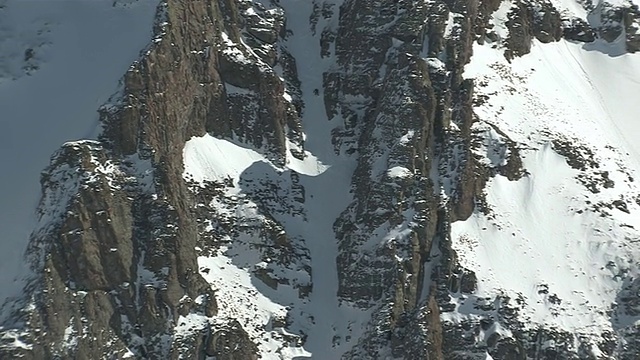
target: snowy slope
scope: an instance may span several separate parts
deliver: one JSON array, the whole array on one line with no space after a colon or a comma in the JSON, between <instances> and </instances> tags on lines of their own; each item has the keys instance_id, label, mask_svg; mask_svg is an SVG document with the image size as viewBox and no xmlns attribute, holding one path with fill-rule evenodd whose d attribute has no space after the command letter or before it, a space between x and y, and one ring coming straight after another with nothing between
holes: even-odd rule
<instances>
[{"instance_id":1,"label":"snowy slope","mask_svg":"<svg viewBox=\"0 0 640 360\"><path fill-rule=\"evenodd\" d=\"M636 260L640 254L640 190L637 183L640 172L640 124L633 103L640 93L640 55L623 54L621 43L578 44L565 41L543 44L534 41L531 53L508 62L499 46L477 45L464 76L476 79L475 136L481 140L474 153L489 167L503 165L510 154L504 136L517 144L526 175L514 182L498 174L488 182L485 192L489 212L476 211L468 220L452 224L452 245L462 266L475 272L478 278L477 298L517 298L519 320L527 327L546 326L592 338L635 322L636 318L616 318L614 307L624 282L640 273ZM302 116L306 158L302 160L288 154L285 166L276 165L249 144L207 135L190 139L183 148L185 180L204 188L212 182L225 184L220 196L208 204L220 216L209 219L210 231L215 221L229 220L240 230L215 239L217 249L197 249L200 272L215 291L219 309L215 317L194 313L178 318L176 337L187 336L196 329L223 327L233 318L242 325L265 359L298 358L337 359L359 341L372 313L338 302L337 243L333 222L352 200L351 185L356 160L344 154L336 154L331 132L344 124L340 116L326 118L322 76L336 66L334 57L320 57L320 36L309 25L314 3L306 0L281 0L291 32L282 43L296 60L304 105ZM39 194L38 176L53 151L63 142L97 135L97 110L118 88L118 81L149 41L157 1L64 1L45 6L40 3L13 0L0 10L0 107L3 129L0 133L0 162L6 170L0 177L0 226L2 230L0 268L3 285L25 270L20 259L30 231L37 225L33 213ZM279 226L293 244L304 246L290 268L275 264L257 248L266 247L260 231L265 223ZM443 314L443 321L457 322L478 316L465 295L454 298L456 311ZM500 38L510 35L504 26L511 3L505 1L492 18ZM571 0L555 1L565 13L588 19L587 9ZM263 202L256 193L273 188L284 204ZM385 170L388 177L401 178L410 174L408 168L397 166ZM286 280L273 286L255 275L263 271ZM298 184L304 189L304 205L289 203ZM0 301L19 290L19 281L3 288ZM330 19L320 18L317 29L336 27L337 15ZM227 93L247 91L227 84ZM250 187L262 181L271 188ZM299 291L314 284L308 296ZM507 332L496 325L492 332Z\"/></svg>"},{"instance_id":2,"label":"snowy slope","mask_svg":"<svg viewBox=\"0 0 640 360\"><path fill-rule=\"evenodd\" d=\"M334 222L351 201L351 178L356 165L354 159L336 154L331 135L333 129L345 124L340 115L328 120L324 103L323 82L323 74L335 65L335 55L324 58L320 56L320 40L321 34L312 32L309 26L309 20L313 6L312 2L300 0L288 0L281 3L287 14L297 14L289 18L289 24L295 31L286 45L297 60L298 69L305 106L302 116L304 132L306 136L305 148L329 168L318 177L304 177L303 183L309 196L306 204L309 222L302 225L300 230L310 251L313 274L314 291L305 310L311 314L315 320L306 330L309 337L304 347L317 359L336 359L354 345L363 331L368 318L366 312L338 302L338 277L336 261L338 254L338 243L334 230ZM329 20L320 19L316 27L321 30L325 25L337 27L338 13ZM340 0L324 2L340 5ZM313 95L314 89L321 89L318 95Z\"/></svg>"},{"instance_id":3,"label":"snowy slope","mask_svg":"<svg viewBox=\"0 0 640 360\"><path fill-rule=\"evenodd\" d=\"M66 141L96 136L98 129L98 109L118 89L119 80L151 40L153 22L158 0L134 1L90 0L38 1L9 0L1 2L0 15L0 118L2 129L0 133L0 204L0 301L20 290L20 284L13 280L16 275L25 273L22 257L30 233L36 222L34 211L40 195L39 175L52 153Z\"/></svg>"},{"instance_id":4,"label":"snowy slope","mask_svg":"<svg viewBox=\"0 0 640 360\"><path fill-rule=\"evenodd\" d=\"M319 35L311 33L308 20L313 8L311 1L287 0L280 3L287 14L297 14L288 18L287 26L294 32L286 42L287 48L296 59L304 104L302 116L306 155L303 161L289 155L285 169L279 169L254 150L228 139L217 139L207 135L189 140L184 149L185 175L186 180L205 181L220 181L229 177L236 184L251 173L249 169L257 163L263 163L278 171L291 170L300 175L300 182L305 192L304 217L286 215L278 217L289 236L303 239L311 260L313 289L308 299L300 299L287 287L279 286L277 293L249 279L249 272L256 267L264 266L259 259L247 257L251 250L242 251L225 249L213 257L203 256L198 259L202 269L207 269L203 275L217 291L218 302L252 304L245 312L241 307L220 315L246 319L246 329L259 346L262 355L266 359L314 358L319 359L337 359L357 341L369 317L368 313L337 301L338 281L336 259L338 252L336 236L333 227L334 221L350 202L351 176L355 167L355 161L335 154L330 132L342 122L342 118L327 119L321 90L316 96L313 89L322 89L322 74L336 61L332 58L320 58ZM292 323L287 329L302 331L307 336L303 347L283 346L281 334L269 332L270 319L287 313ZM252 218L255 204L246 200L238 209L244 218ZM227 190L244 200L243 189L235 188Z\"/></svg>"},{"instance_id":5,"label":"snowy slope","mask_svg":"<svg viewBox=\"0 0 640 360\"><path fill-rule=\"evenodd\" d=\"M478 297L492 298L505 295L520 302L518 319L528 327L545 326L591 337L632 323L640 319L617 319L612 313L624 281L639 275L640 237L640 193L637 180L640 175L640 120L636 106L640 90L640 54L613 55L620 44L597 43L586 45L563 41L545 44L534 41L531 53L507 63L500 48L476 45L471 63L465 68L465 77L476 79L479 104L474 110L480 121L474 127L479 131L488 124L495 125L518 144L526 175L516 182L499 175L489 181L485 191L490 213L485 214L478 210L467 220L452 224L452 241L462 266L474 271L478 277ZM457 318L448 315L444 320L455 321L475 315L473 310L459 306ZM476 151L491 164L493 154L483 147Z\"/></svg>"}]
</instances>

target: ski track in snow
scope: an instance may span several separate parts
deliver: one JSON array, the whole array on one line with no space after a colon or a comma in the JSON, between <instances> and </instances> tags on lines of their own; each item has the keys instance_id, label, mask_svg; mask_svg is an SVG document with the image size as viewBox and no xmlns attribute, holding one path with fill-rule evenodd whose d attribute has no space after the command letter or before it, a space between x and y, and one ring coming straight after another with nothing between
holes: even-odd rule
<instances>
[{"instance_id":1,"label":"ski track in snow","mask_svg":"<svg viewBox=\"0 0 640 360\"><path fill-rule=\"evenodd\" d=\"M150 42L158 0L131 1L95 0L31 1L8 0L0 11L0 121L2 128L0 132L0 252L0 303L21 291L22 282L14 279L24 277L28 272L23 256L30 233L36 225L35 210L40 195L39 174L47 165L51 154L67 141L96 136L99 130L97 109L118 89L120 80L130 66ZM28 47L34 49L31 60L23 62ZM23 66L30 66L29 74L24 73Z\"/></svg>"},{"instance_id":2,"label":"ski track in snow","mask_svg":"<svg viewBox=\"0 0 640 360\"><path fill-rule=\"evenodd\" d=\"M499 175L489 181L486 191L491 212L488 216L477 211L467 220L452 224L452 242L462 265L476 272L478 279L478 296L491 298L500 294L523 298L526 304L520 311L520 318L528 326L544 325L587 335L597 335L612 328L611 310L624 277L639 275L637 260L640 254L640 206L633 200L639 193L636 179L640 173L640 121L634 108L640 89L640 54L607 55L607 48L620 45L596 43L588 46L562 41L546 44L534 41L531 53L507 63L500 49L476 45L471 62L465 69L465 76L476 79L478 94L489 96L485 103L474 109L480 120L497 126L519 145L524 167L529 174L518 181L510 181ZM582 171L571 168L564 157L553 148L552 140L559 137L569 140L572 146L590 149L599 167ZM606 171L615 185L610 188L600 187L598 193L591 193L579 180L597 171ZM615 207L604 209L606 216L592 206L600 202L609 203L621 199L627 203L627 213ZM459 313L446 319L453 321L458 317L474 316L460 307Z\"/></svg>"}]
</instances>

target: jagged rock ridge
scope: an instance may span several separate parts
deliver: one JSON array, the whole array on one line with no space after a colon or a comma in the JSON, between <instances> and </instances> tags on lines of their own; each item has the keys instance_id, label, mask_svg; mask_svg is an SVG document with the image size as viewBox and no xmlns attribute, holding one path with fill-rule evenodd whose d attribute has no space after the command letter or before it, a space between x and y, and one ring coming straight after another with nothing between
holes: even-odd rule
<instances>
[{"instance_id":1,"label":"jagged rock ridge","mask_svg":"<svg viewBox=\"0 0 640 360\"><path fill-rule=\"evenodd\" d=\"M452 236L452 226L475 216L492 216L493 198L486 185L502 178L514 183L530 179L525 143L477 111L497 94L482 91L483 82L465 77L465 67L474 57L474 46L491 47L514 64L540 44L569 40L586 43L606 42L622 44L622 52L637 52L640 15L637 4L586 4L584 14L572 14L550 1L389 1L377 0L313 1L307 27L289 27L292 3L237 0L199 1L169 0L159 5L153 44L124 76L125 91L100 110L104 129L100 140L67 143L54 155L42 178L41 225L32 236L27 258L36 274L25 289L25 296L5 305L14 311L2 327L2 358L84 358L91 354L106 358L197 358L236 359L322 357L305 349L315 335L314 278L320 278L310 242L333 241L300 229L319 220L310 217L315 177L326 169L305 142L318 134L304 133L312 103L322 102L324 113L312 115L329 123L333 155L352 162L347 203L330 222L337 246L335 257L336 300L340 306L358 309L346 322L363 330L343 334L334 329L326 353L346 359L391 358L416 359L633 358L638 355L638 332L632 322L593 337L522 320L526 299L507 292L491 298L478 295L483 280L459 258L461 240ZM316 60L322 68L322 87L307 94L294 40L303 34L316 42ZM589 148L568 145L567 139L551 134L548 140L570 166L585 172ZM612 321L637 316L633 275L620 274L624 283ZM583 182L592 191L613 185L604 170ZM515 81L509 69L495 65L495 73ZM623 200L608 207L637 211ZM304 173L311 161L318 172ZM562 299L548 295L548 301L560 304ZM230 162L220 160L233 152Z\"/></svg>"}]
</instances>

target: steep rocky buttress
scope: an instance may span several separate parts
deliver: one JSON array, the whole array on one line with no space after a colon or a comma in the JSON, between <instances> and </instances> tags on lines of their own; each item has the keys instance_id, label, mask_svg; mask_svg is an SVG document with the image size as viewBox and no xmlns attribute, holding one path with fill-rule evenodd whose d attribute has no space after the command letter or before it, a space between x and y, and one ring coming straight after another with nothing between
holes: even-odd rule
<instances>
[{"instance_id":1,"label":"steep rocky buttress","mask_svg":"<svg viewBox=\"0 0 640 360\"><path fill-rule=\"evenodd\" d=\"M33 271L22 296L3 305L10 314L0 328L0 358L49 359L85 358L196 359L289 359L311 357L319 359L635 359L640 353L640 332L631 320L590 337L564 329L526 321L519 314L523 306L516 294L480 297L478 274L460 263L451 233L452 224L478 214L492 214L485 186L497 176L515 182L531 177L521 155L527 146L475 111L491 96L476 90L484 85L464 74L477 46L491 47L514 63L542 44L566 41L587 45L598 41L620 44L626 54L640 50L640 11L636 4L584 3L586 17L574 16L546 0L343 0L311 0L303 7L296 0L169 0L159 3L152 42L123 77L124 90L99 109L103 130L98 140L81 140L64 144L43 172L38 226L32 234L26 258ZM295 167L314 161L316 170L331 166L309 144L323 134L307 132L309 121L326 121L328 152L349 162L346 206L328 211L340 215L329 220L333 239L314 235L304 227L318 221L308 214L323 195L314 192L313 174ZM327 272L338 276L329 296L355 314L344 323L362 328L345 335L334 329L325 355L309 350L307 344L321 344L312 328L322 321L314 310L316 281ZM609 318L638 318L637 280L620 275L626 285L617 295L618 307ZM208 141L218 154L201 162L212 164L202 175L191 168L189 150L198 144ZM334 242L337 250L325 268L310 250L317 241ZM316 67L321 88L311 90L302 70ZM571 146L556 139L557 153L575 162ZM304 58L318 62L301 64L301 51L318 52ZM473 309L473 316L459 316L462 305ZM296 47L302 37L314 43L303 49ZM304 17L304 28L293 25L292 17ZM326 189L340 185L330 176Z\"/></svg>"}]
</instances>

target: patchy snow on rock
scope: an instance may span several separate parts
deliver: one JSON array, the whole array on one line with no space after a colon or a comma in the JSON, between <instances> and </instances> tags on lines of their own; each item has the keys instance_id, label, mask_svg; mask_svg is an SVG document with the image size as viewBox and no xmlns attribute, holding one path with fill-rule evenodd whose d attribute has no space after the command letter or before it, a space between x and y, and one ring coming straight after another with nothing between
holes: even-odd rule
<instances>
[{"instance_id":1,"label":"patchy snow on rock","mask_svg":"<svg viewBox=\"0 0 640 360\"><path fill-rule=\"evenodd\" d=\"M214 291L219 311L216 316L208 318L203 315L192 315L181 317L176 332L187 334L195 329L202 329L209 323L213 332L220 326L224 326L229 319L236 319L258 347L260 356L265 359L288 359L311 356L297 341L299 334L290 334L284 328L287 317L299 322L307 318L301 311L306 299L299 297L298 286L306 286L311 280L306 272L270 263L276 259L264 258L258 250L264 242L256 231L267 219L262 215L251 188L246 186L271 178L270 172L281 175L290 170L277 167L256 151L243 144L225 139L219 139L207 134L201 137L194 137L187 142L183 151L184 167L184 179L202 184L206 182L226 183L224 195L214 198L209 206L215 208L219 218L233 219L236 230L230 237L214 239L220 243L227 243L209 254L199 249L198 263L201 275L210 283ZM322 171L323 167L315 161L313 155L301 160L288 161L289 165L305 172ZM283 213L281 221L295 224L303 219L299 216L292 216L290 208L277 208L272 215ZM259 277L258 272L278 283L270 286ZM297 236L296 230L287 229L288 236ZM305 324L293 324L290 328L300 329ZM286 279L286 283L280 283L277 279ZM281 191L287 191L284 185Z\"/></svg>"},{"instance_id":2,"label":"patchy snow on rock","mask_svg":"<svg viewBox=\"0 0 640 360\"><path fill-rule=\"evenodd\" d=\"M400 142L403 145L409 144L412 139L413 139L415 135L415 131L411 130L401 137Z\"/></svg>"},{"instance_id":3,"label":"patchy snow on rock","mask_svg":"<svg viewBox=\"0 0 640 360\"><path fill-rule=\"evenodd\" d=\"M198 257L200 272L216 292L219 314L211 318L198 315L193 318L181 318L176 332L185 333L210 323L213 330L228 319L237 319L258 347L261 356L266 359L292 359L298 357L311 357L310 353L294 340L299 338L299 334L290 334L284 328L284 319L289 318L294 322L287 328L307 331L313 326L306 304L309 300L299 295L299 286L305 286L311 282L308 272L272 264L270 259L264 259L257 250L264 242L254 228L267 221L256 202L253 186L263 181L285 181L291 171L310 179L324 174L329 168L307 151L303 160L288 155L286 167L280 168L247 145L227 139L219 139L207 134L201 137L192 137L183 148L184 178L204 186L206 182L226 183L224 194L221 198L214 198L209 206L215 208L220 218L238 219L234 224L238 231L229 238L216 238L221 243L230 243L209 255L199 250L203 255ZM293 210L276 202L271 214L286 227L286 235L290 237L309 239L318 234L308 229L304 214L293 214ZM286 283L278 283L273 289L255 274L261 271L275 281L286 278ZM286 198L288 189L292 184L286 182L279 186L278 193L269 194ZM311 196L310 187L305 184L305 189ZM289 142L288 148L295 146Z\"/></svg>"},{"instance_id":4,"label":"patchy snow on rock","mask_svg":"<svg viewBox=\"0 0 640 360\"><path fill-rule=\"evenodd\" d=\"M337 359L358 341L370 316L368 312L337 300L338 278L336 263L338 244L334 230L334 222L351 201L351 178L356 164L352 159L336 155L331 132L343 123L341 118L327 119L323 96L314 95L314 90L323 89L322 74L334 65L335 59L320 57L320 33L314 34L309 27L309 17L313 10L313 2L285 0L280 3L288 14L297 14L287 19L287 26L293 32L285 42L287 49L296 59L304 104L302 122L306 146L302 149L291 142L287 143L286 165L280 169L259 153L242 144L226 139L217 139L209 135L190 139L184 149L185 179L199 182L218 181L231 178L236 185L241 178L259 179L257 171L273 169L277 173L289 172L299 177L299 182L304 189L304 210L301 216L291 214L291 209L281 209L271 212L285 228L288 237L303 239L311 260L312 280L305 277L307 273L289 269L280 277L290 279L292 284L313 280L313 287L308 297L300 298L293 286L278 284L276 291L255 278L255 271L262 268L280 271L258 256L254 250L241 244L250 233L233 239L220 239L230 242L233 246L220 248L215 255L198 257L201 273L214 286L221 314L215 317L236 317L259 347L261 357L268 359L294 359L302 358ZM245 222L260 222L257 205L244 196L248 189L236 187L227 191L234 192L240 204L232 211L216 200L212 205L226 216L238 215ZM300 346L285 340L289 338L282 328L271 328L272 320L286 315L291 322L286 329L306 334L306 341ZM292 152L304 154L303 160L293 156ZM237 46L227 38L226 42L229 48ZM413 134L407 134L406 141L410 141Z\"/></svg>"},{"instance_id":5,"label":"patchy snow on rock","mask_svg":"<svg viewBox=\"0 0 640 360\"><path fill-rule=\"evenodd\" d=\"M0 304L6 297L16 295L22 288L21 282L14 279L27 273L22 255L25 251L30 232L36 225L35 209L40 195L39 174L46 166L52 153L66 141L95 136L99 130L97 109L118 89L120 79L151 40L157 0L131 1L95 0L41 1L7 0L0 8L0 105L2 130L0 134L0 164L3 169L0 179L0 233Z\"/></svg>"},{"instance_id":6,"label":"patchy snow on rock","mask_svg":"<svg viewBox=\"0 0 640 360\"><path fill-rule=\"evenodd\" d=\"M290 169L300 174L311 176L316 176L321 174L326 171L329 167L328 165L324 164L312 153L308 151L304 152L304 159L300 159L291 155L291 151L292 149L300 152L301 149L295 144L288 140L287 141L287 152L288 154L286 162L287 162L286 168Z\"/></svg>"},{"instance_id":7,"label":"patchy snow on rock","mask_svg":"<svg viewBox=\"0 0 640 360\"><path fill-rule=\"evenodd\" d=\"M472 129L478 136L480 140L474 152L480 157L480 162L490 167L503 166L507 164L507 160L510 154L510 150L506 144L506 139L496 131L498 130L483 122L477 122L472 125Z\"/></svg>"},{"instance_id":8,"label":"patchy snow on rock","mask_svg":"<svg viewBox=\"0 0 640 360\"><path fill-rule=\"evenodd\" d=\"M387 171L387 175L392 178L404 178L412 176L412 174L410 170L405 167L398 166L394 166L394 167L388 169Z\"/></svg>"},{"instance_id":9,"label":"patchy snow on rock","mask_svg":"<svg viewBox=\"0 0 640 360\"><path fill-rule=\"evenodd\" d=\"M293 354L300 355L307 354L304 350L295 346L287 346L286 333L280 328L276 329L273 323L278 321L283 322L287 314L287 307L272 300L257 289L249 272L234 265L231 259L224 255L210 257L198 257L198 263L204 277L216 292L216 299L219 310L218 318L236 319L259 347L263 358L270 359L291 359Z\"/></svg>"},{"instance_id":10,"label":"patchy snow on rock","mask_svg":"<svg viewBox=\"0 0 640 360\"><path fill-rule=\"evenodd\" d=\"M564 41L546 44L534 41L531 53L507 63L500 49L477 45L471 63L465 68L465 77L476 78L477 94L486 100L474 109L480 120L499 128L518 145L526 174L515 182L498 174L486 186L487 214L477 210L469 219L452 224L452 241L461 265L475 272L478 278L477 296L491 298L507 295L522 302L518 317L527 327L544 326L586 335L598 335L614 326L613 310L624 281L639 276L638 260L640 253L640 208L637 176L640 172L638 138L640 127L635 106L640 89L637 77L640 72L640 54L608 55L604 44L585 46ZM473 310L458 308L459 316L472 316ZM485 160L491 163L506 156L498 153L496 158ZM629 325L640 318L626 319Z\"/></svg>"},{"instance_id":11,"label":"patchy snow on rock","mask_svg":"<svg viewBox=\"0 0 640 360\"><path fill-rule=\"evenodd\" d=\"M574 16L586 21L588 15L588 11L586 8L587 3L579 1L571 0L551 0L551 2L554 6L562 15L567 16Z\"/></svg>"},{"instance_id":12,"label":"patchy snow on rock","mask_svg":"<svg viewBox=\"0 0 640 360\"><path fill-rule=\"evenodd\" d=\"M500 40L506 40L509 35L509 31L506 25L507 17L508 14L514 6L514 3L511 1L502 1L499 6L497 11L494 12L491 16L489 23L494 26L493 30L494 29Z\"/></svg>"}]
</instances>

